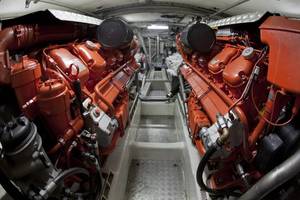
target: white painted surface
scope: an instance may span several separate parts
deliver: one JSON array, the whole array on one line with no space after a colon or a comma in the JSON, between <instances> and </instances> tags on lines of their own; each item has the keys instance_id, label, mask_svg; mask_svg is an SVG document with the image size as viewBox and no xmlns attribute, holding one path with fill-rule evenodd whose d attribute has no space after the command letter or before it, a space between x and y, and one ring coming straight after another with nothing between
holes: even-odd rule
<instances>
[{"instance_id":1,"label":"white painted surface","mask_svg":"<svg viewBox=\"0 0 300 200\"><path fill-rule=\"evenodd\" d=\"M250 1L238 6L233 8L225 13L234 15L241 14L248 12L263 11L277 12L288 16L300 17L300 0L250 0ZM32 2L29 8L25 8L25 0L0 0L0 18L4 18L11 17L17 15L22 15L29 12L46 9L52 8L56 9L69 10L69 9L40 2L36 4ZM70 6L74 7L90 12L96 11L97 8L108 8L116 6L129 4L134 3L142 3L146 0L100 0L102 1L94 0L56 0L55 2L61 3ZM220 9L225 8L233 3L237 2L239 0L185 0L184 2L181 0L159 0L165 2L173 2L189 4L195 6L211 9ZM126 18L131 21L150 21L154 19L155 14L150 13L146 14L139 14L127 16Z\"/></svg>"},{"instance_id":2,"label":"white painted surface","mask_svg":"<svg viewBox=\"0 0 300 200\"><path fill-rule=\"evenodd\" d=\"M177 199L202 200L207 198L206 194L201 192L197 184L195 176L200 157L196 149L192 144L181 114L179 110L179 103L176 101L172 103L160 102L138 102L136 110L131 123L118 147L111 155L108 159L104 169L108 172L113 172L114 177L109 194L109 200L160 199ZM165 171L160 175L164 177L157 178L157 187L153 182L153 177L156 177L155 169L150 168L154 163L158 164L157 168ZM149 75L153 78L158 77L165 78L164 73L158 72L153 72ZM148 138L144 135L142 141L139 134L147 134L139 129L142 127L146 128L148 133ZM176 187L168 187L168 179L177 183ZM150 191L159 186L158 191L159 197L155 194L149 194ZM169 165L174 162L179 165L180 169L174 171L174 168ZM132 165L136 162L140 162L147 166L136 167ZM178 198L174 196L174 188L178 190ZM151 85L143 89L151 90ZM144 91L143 94L149 94L149 91ZM143 172L135 170L148 170ZM156 130L160 126L161 131ZM142 176L142 179L134 176ZM184 198L181 197L184 192ZM166 130L162 131L163 127Z\"/></svg>"}]
</instances>

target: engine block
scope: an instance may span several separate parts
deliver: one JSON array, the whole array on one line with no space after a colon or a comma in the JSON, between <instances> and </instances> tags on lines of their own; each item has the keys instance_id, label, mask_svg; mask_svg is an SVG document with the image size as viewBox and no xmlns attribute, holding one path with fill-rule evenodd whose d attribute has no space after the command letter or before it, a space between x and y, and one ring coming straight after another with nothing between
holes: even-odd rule
<instances>
[{"instance_id":1,"label":"engine block","mask_svg":"<svg viewBox=\"0 0 300 200\"><path fill-rule=\"evenodd\" d=\"M185 28L177 37L177 48L184 60L184 64L180 67L180 73L184 80L192 89L187 95L187 123L189 127L190 137L203 158L198 167L197 178L199 184L202 188L210 193L217 195L227 194L236 189L244 191L264 175L265 171L260 166L263 162L269 169L275 166L269 161L264 161L261 155L262 151L267 154L266 158L279 156L279 147L283 139L269 134L276 131L276 127L285 126L292 122L299 110L299 94L296 87L291 88L298 80L284 72L293 71L294 65L279 64L286 56L280 54L278 49L284 35L294 34L292 38L298 37L299 23L279 16L265 16L268 20L261 19L251 24L228 25L212 28L205 24L195 23ZM202 162L205 162L212 171L207 187L201 177L204 169ZM265 150L266 146L274 144L274 149ZM296 22L298 30L291 34L290 30L296 27ZM288 84L283 77L290 77ZM277 32L280 27L285 31ZM209 153L210 158L206 160ZM293 62L290 58L289 63ZM216 153L211 154L212 150ZM281 71L283 76L279 75Z\"/></svg>"},{"instance_id":2,"label":"engine block","mask_svg":"<svg viewBox=\"0 0 300 200\"><path fill-rule=\"evenodd\" d=\"M0 142L4 144L3 156L1 170L21 188L25 196L31 199L40 199L68 197L72 199L99 199L102 191L101 187L103 179L101 169L105 159L114 149L119 138L123 136L129 118L129 84L137 72L139 67L134 58L135 53L139 47L132 31L124 21L117 19L110 19L102 22L99 27L88 27L83 24L76 24L64 22L45 25L38 24L9 26L0 31L0 86L8 88L14 92L18 105L18 113L9 112L0 114L1 127L0 131L1 135ZM106 36L114 30L122 34L115 37ZM89 36L88 29L94 34L97 38ZM10 148L7 144L13 144ZM25 177L31 177L28 181Z\"/></svg>"}]
</instances>

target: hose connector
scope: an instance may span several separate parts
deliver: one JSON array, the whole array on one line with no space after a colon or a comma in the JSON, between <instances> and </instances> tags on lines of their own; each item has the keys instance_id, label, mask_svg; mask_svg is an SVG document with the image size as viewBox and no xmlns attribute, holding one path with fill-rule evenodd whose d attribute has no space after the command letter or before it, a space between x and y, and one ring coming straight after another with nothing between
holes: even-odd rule
<instances>
[{"instance_id":1,"label":"hose connector","mask_svg":"<svg viewBox=\"0 0 300 200\"><path fill-rule=\"evenodd\" d=\"M224 145L227 141L229 137L230 133L228 128L226 127L227 128L223 128L222 131L222 135L218 138L216 142L220 147Z\"/></svg>"},{"instance_id":2,"label":"hose connector","mask_svg":"<svg viewBox=\"0 0 300 200\"><path fill-rule=\"evenodd\" d=\"M221 147L222 146L226 143L229 137L229 129L228 127L226 118L220 114L218 114L217 117L217 123L219 128L219 132L221 133L220 137L216 140L217 145Z\"/></svg>"}]
</instances>

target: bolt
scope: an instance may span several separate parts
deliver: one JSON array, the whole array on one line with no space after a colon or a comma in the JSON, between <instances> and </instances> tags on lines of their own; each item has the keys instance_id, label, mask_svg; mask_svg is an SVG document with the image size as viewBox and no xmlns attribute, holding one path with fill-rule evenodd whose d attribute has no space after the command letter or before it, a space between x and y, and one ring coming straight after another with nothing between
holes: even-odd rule
<instances>
[{"instance_id":1,"label":"bolt","mask_svg":"<svg viewBox=\"0 0 300 200\"><path fill-rule=\"evenodd\" d=\"M223 180L220 176L219 178L218 176L217 181L219 184L223 182Z\"/></svg>"},{"instance_id":2,"label":"bolt","mask_svg":"<svg viewBox=\"0 0 300 200\"><path fill-rule=\"evenodd\" d=\"M20 125L24 126L25 124L25 120L22 118L18 118L17 121Z\"/></svg>"},{"instance_id":3,"label":"bolt","mask_svg":"<svg viewBox=\"0 0 300 200\"><path fill-rule=\"evenodd\" d=\"M95 113L98 117L99 116L101 111L99 109L95 109Z\"/></svg>"},{"instance_id":4,"label":"bolt","mask_svg":"<svg viewBox=\"0 0 300 200\"><path fill-rule=\"evenodd\" d=\"M229 117L232 122L234 120L234 116L233 113L229 112Z\"/></svg>"},{"instance_id":5,"label":"bolt","mask_svg":"<svg viewBox=\"0 0 300 200\"><path fill-rule=\"evenodd\" d=\"M11 121L7 123L7 127L8 129L12 129L14 125L15 124Z\"/></svg>"}]
</instances>

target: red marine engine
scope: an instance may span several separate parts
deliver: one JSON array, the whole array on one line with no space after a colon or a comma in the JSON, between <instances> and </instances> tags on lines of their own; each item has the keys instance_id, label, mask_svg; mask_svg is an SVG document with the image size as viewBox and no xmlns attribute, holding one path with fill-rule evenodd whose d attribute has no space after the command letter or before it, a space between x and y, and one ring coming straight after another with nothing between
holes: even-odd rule
<instances>
[{"instance_id":1,"label":"red marine engine","mask_svg":"<svg viewBox=\"0 0 300 200\"><path fill-rule=\"evenodd\" d=\"M299 52L300 30L300 22L277 16L264 15L250 22L239 22L229 25L234 19L225 19L210 24L214 29L205 24L195 23L184 29L177 37L177 48L183 58L185 63L180 69L183 79L191 88L186 101L187 106L188 124L191 138L202 158L197 171L197 180L201 188L210 193L213 197L228 196L239 196L246 191L272 169L285 160L287 156L291 154L300 136L297 122L300 105L300 84L299 80L300 72L297 66ZM211 172L207 184L202 176L206 165ZM241 199L248 199L248 192ZM259 196L259 190L256 191Z\"/></svg>"},{"instance_id":2,"label":"red marine engine","mask_svg":"<svg viewBox=\"0 0 300 200\"><path fill-rule=\"evenodd\" d=\"M1 95L6 91L13 91L14 95L2 96L2 100L6 101L5 107L1 107L0 124L0 141L4 146L1 162L1 171L8 176L8 179L13 180L22 191L11 191L12 187L6 186L15 199L40 199L70 197L70 199L100 199L102 180L101 168L107 155L113 151L119 137L123 136L128 120L130 82L135 75L139 67L134 58L138 45L132 31L124 21L117 19L110 19L102 22L98 27L81 24L62 22L44 25L39 24L4 26L0 33L0 73ZM14 101L14 96L19 108L14 105L9 109L10 101ZM42 146L42 141L48 141ZM24 116L18 117L21 112ZM26 179L30 175L31 179Z\"/></svg>"}]
</instances>

